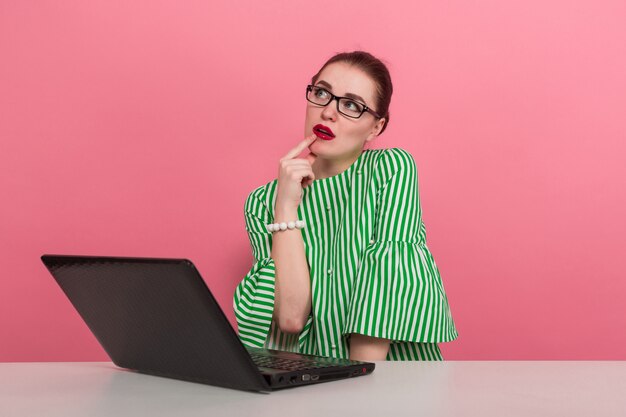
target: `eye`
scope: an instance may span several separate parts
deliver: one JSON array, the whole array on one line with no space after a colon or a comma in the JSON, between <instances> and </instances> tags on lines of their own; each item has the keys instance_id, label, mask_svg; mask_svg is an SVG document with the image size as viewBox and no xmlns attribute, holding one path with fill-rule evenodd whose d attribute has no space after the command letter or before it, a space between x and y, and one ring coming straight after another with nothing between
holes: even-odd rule
<instances>
[{"instance_id":1,"label":"eye","mask_svg":"<svg viewBox=\"0 0 626 417\"><path fill-rule=\"evenodd\" d=\"M316 97L321 98L327 98L329 94L330 93L326 90L322 88L316 87L314 87L314 93Z\"/></svg>"},{"instance_id":2,"label":"eye","mask_svg":"<svg viewBox=\"0 0 626 417\"><path fill-rule=\"evenodd\" d=\"M344 100L342 104L347 110L356 111L361 111L363 107L361 104L350 100Z\"/></svg>"}]
</instances>

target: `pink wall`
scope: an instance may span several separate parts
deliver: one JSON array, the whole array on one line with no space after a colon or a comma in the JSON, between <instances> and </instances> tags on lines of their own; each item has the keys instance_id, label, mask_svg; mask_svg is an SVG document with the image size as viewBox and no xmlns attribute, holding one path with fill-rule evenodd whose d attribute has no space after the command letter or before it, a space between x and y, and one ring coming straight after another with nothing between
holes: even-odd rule
<instances>
[{"instance_id":1,"label":"pink wall","mask_svg":"<svg viewBox=\"0 0 626 417\"><path fill-rule=\"evenodd\" d=\"M363 48L388 61L395 88L389 128L372 147L403 147L417 159L428 242L440 269L460 335L458 341L441 345L446 359L626 359L626 256L626 194L626 2L614 1L439 2L404 2L391 6L368 0L308 2L272 1L88 1L3 1L0 13L0 361L60 361L107 360L104 353L38 259L42 253L183 257L194 260L233 323L232 292L253 262L243 218L243 202L250 190L276 177L278 159L303 137L305 84L326 58L339 51ZM273 131L260 130L269 121Z\"/></svg>"}]
</instances>

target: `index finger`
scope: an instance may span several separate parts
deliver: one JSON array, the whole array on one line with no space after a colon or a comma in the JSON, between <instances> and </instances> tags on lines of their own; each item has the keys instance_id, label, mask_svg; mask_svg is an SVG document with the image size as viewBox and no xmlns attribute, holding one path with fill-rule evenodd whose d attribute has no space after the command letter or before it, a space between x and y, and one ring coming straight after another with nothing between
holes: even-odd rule
<instances>
[{"instance_id":1,"label":"index finger","mask_svg":"<svg viewBox=\"0 0 626 417\"><path fill-rule=\"evenodd\" d=\"M313 139L317 137L315 134L313 134L307 137L299 143L282 158L283 159L292 159L299 155L305 148L313 142Z\"/></svg>"}]
</instances>

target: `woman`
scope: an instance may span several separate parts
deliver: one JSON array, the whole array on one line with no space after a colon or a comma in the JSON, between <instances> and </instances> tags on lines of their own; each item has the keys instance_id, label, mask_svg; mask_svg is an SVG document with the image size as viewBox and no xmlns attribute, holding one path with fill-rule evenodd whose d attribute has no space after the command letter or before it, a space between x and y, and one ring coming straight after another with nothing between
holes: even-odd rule
<instances>
[{"instance_id":1,"label":"woman","mask_svg":"<svg viewBox=\"0 0 626 417\"><path fill-rule=\"evenodd\" d=\"M384 131L388 123L392 84L388 71L383 63L368 53L358 51L336 55L328 60L307 86L306 99L305 138L280 160L278 178L252 191L245 201L245 219L255 261L254 265L235 291L234 307L241 339L245 345L356 360L442 360L437 343L454 340L457 334L437 267L427 247L419 200L417 170L411 154L400 148L365 150L364 146ZM304 159L296 157L308 147L310 152Z\"/></svg>"}]
</instances>

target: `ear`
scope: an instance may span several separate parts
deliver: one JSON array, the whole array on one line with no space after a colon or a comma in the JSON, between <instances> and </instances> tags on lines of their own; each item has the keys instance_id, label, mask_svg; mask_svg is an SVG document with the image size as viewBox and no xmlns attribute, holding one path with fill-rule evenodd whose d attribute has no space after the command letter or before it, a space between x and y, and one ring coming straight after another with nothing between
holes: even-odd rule
<instances>
[{"instance_id":1,"label":"ear","mask_svg":"<svg viewBox=\"0 0 626 417\"><path fill-rule=\"evenodd\" d=\"M386 124L386 120L387 119L383 118L379 120L378 120L373 129L370 133L366 139L366 143L373 139L377 137L384 126L385 122Z\"/></svg>"}]
</instances>

